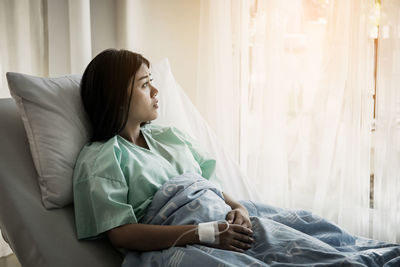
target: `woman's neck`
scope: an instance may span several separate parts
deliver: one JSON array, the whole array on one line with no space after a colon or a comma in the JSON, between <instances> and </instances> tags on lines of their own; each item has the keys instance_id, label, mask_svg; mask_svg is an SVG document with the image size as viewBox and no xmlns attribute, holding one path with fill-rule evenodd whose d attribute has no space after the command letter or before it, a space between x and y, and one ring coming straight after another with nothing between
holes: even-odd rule
<instances>
[{"instance_id":1,"label":"woman's neck","mask_svg":"<svg viewBox=\"0 0 400 267\"><path fill-rule=\"evenodd\" d=\"M140 123L132 124L133 123L129 124L127 123L124 128L119 134L121 136L125 139L135 144L139 143L141 138L143 138L140 134Z\"/></svg>"}]
</instances>

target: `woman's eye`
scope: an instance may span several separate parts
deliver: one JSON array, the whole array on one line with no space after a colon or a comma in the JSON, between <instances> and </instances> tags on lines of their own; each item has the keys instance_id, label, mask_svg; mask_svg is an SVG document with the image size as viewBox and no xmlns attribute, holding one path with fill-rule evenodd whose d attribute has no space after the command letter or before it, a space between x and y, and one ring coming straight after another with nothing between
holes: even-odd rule
<instances>
[{"instance_id":1,"label":"woman's eye","mask_svg":"<svg viewBox=\"0 0 400 267\"><path fill-rule=\"evenodd\" d=\"M149 83L149 82L145 82L143 85L143 87L147 87ZM154 80L152 79L150 79L150 83Z\"/></svg>"}]
</instances>

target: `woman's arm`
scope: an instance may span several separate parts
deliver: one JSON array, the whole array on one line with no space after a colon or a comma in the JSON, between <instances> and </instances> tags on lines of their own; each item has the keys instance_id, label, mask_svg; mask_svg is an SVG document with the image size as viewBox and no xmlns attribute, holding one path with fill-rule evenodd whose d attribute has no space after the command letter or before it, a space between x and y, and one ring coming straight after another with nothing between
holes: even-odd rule
<instances>
[{"instance_id":1,"label":"woman's arm","mask_svg":"<svg viewBox=\"0 0 400 267\"><path fill-rule=\"evenodd\" d=\"M181 234L189 230L194 229L198 226L194 225L175 225L167 226L144 224L126 224L112 229L107 232L107 235L114 247L124 248L137 251L145 251L165 249L171 247ZM199 243L199 239L194 230L182 236L176 245L180 246Z\"/></svg>"},{"instance_id":2,"label":"woman's arm","mask_svg":"<svg viewBox=\"0 0 400 267\"><path fill-rule=\"evenodd\" d=\"M226 193L225 192L221 193L223 194L225 201L225 203L229 205L232 209L233 210L238 208L245 209L247 211L245 207L236 201Z\"/></svg>"},{"instance_id":3,"label":"woman's arm","mask_svg":"<svg viewBox=\"0 0 400 267\"><path fill-rule=\"evenodd\" d=\"M177 225L167 226L143 224L128 224L111 229L107 233L108 237L113 245L115 247L138 251L146 251L166 249L172 246L179 237L186 231L197 228L197 225ZM228 231L223 232L219 237L219 243L212 245L213 247L240 252L242 252L251 247L251 245L254 241L252 237L253 233L250 229L240 225L230 225ZM199 238L194 230L184 235L183 235L176 245L181 246L192 244L200 244ZM219 230L221 231L226 228L226 224L219 224Z\"/></svg>"}]
</instances>

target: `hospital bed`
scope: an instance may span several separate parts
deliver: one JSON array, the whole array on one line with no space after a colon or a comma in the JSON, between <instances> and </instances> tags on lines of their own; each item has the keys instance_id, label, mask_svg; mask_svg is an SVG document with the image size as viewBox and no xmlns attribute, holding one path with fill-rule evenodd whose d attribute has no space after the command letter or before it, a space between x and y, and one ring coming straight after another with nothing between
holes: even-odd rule
<instances>
[{"instance_id":1,"label":"hospital bed","mask_svg":"<svg viewBox=\"0 0 400 267\"><path fill-rule=\"evenodd\" d=\"M0 226L3 237L9 245L22 265L34 267L57 266L72 266L76 267L85 266L120 266L123 259L122 254L111 246L107 240L85 241L77 241L76 234L73 204L57 209L46 209L43 204L38 179L38 174L32 156L30 146L21 116L14 99L10 98L0 99L0 214ZM160 117L153 123L176 126L195 137L217 160L220 166L217 172L221 179L221 185L230 193L238 198L257 198L252 192L237 164L227 155L216 140L215 136L183 91L175 82L171 73L168 60L166 59L156 65L152 73L154 78L158 76L164 79L163 90L160 90Z\"/></svg>"},{"instance_id":2,"label":"hospital bed","mask_svg":"<svg viewBox=\"0 0 400 267\"><path fill-rule=\"evenodd\" d=\"M20 262L24 266L120 266L123 257L106 241L76 241L73 205L60 209L48 210L42 205L36 171L32 159L26 134L14 100L9 99L0 99L0 121L1 125L0 138L0 225L4 239L8 243Z\"/></svg>"}]
</instances>

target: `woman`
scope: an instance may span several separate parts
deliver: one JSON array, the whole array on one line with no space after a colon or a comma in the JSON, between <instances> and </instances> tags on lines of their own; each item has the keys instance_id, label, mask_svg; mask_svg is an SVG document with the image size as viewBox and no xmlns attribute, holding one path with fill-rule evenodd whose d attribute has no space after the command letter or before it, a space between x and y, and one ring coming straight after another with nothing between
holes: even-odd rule
<instances>
[{"instance_id":1,"label":"woman","mask_svg":"<svg viewBox=\"0 0 400 267\"><path fill-rule=\"evenodd\" d=\"M216 161L207 157L190 137L174 127L162 127L149 123L157 117L157 90L152 83L149 62L141 55L124 50L106 50L94 58L85 71L81 83L81 95L84 107L91 123L93 131L90 142L82 148L75 166L73 186L77 232L80 239L108 238L115 247L130 250L125 255L123 266L215 266L312 266L316 264L323 266L383 266L400 266L400 246L354 236L335 225L307 211L291 211L249 201L236 202L211 182L216 179L215 171ZM226 217L228 227L224 224L208 224L203 220L214 221ZM196 245L158 251L175 245L182 246L202 243L205 247ZM220 234L217 239L213 234L219 230ZM173 191L164 191L173 185ZM134 251L148 251L145 253L138 253ZM214 249L205 246L220 248Z\"/></svg>"},{"instance_id":2,"label":"woman","mask_svg":"<svg viewBox=\"0 0 400 267\"><path fill-rule=\"evenodd\" d=\"M125 50L108 49L102 52L91 61L84 72L81 83L81 98L93 130L90 142L82 148L75 166L73 184L76 224L79 239L91 239L107 237L115 247L138 251L160 250L171 247L178 238L188 230L197 228L197 225L180 225L164 226L144 224L140 223L157 190L169 179L185 172L196 172L208 179L215 179L215 160L209 158L198 148L193 140L175 127L162 127L149 123L158 117L157 89L152 82L149 61L141 55ZM225 201L232 209L225 217L230 224L228 230L219 236L219 243L213 246L222 249L243 252L250 247L253 241L249 214L245 207L232 199L229 195L223 193ZM179 239L177 245L200 244L199 238L194 230ZM225 224L219 224L220 231L225 228Z\"/></svg>"}]
</instances>

